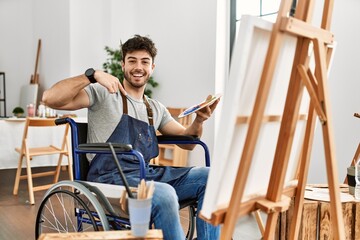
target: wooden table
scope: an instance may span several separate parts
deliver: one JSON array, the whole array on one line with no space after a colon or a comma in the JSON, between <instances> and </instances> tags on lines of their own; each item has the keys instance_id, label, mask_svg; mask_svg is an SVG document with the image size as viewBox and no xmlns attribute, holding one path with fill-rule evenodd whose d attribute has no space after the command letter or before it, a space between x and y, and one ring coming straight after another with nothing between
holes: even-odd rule
<instances>
[{"instance_id":1,"label":"wooden table","mask_svg":"<svg viewBox=\"0 0 360 240\"><path fill-rule=\"evenodd\" d=\"M330 209L330 202L310 200L305 199L302 216L298 240L307 239L311 240L315 239L326 240L334 239L332 235L332 227ZM360 201L353 200L349 202L342 202L343 217L345 226L345 233L346 239L360 239ZM278 225L275 239L283 240L287 240L290 229L294 205L294 199L292 199L291 205L288 211L281 213L278 220ZM348 186L343 184L341 188L341 192L348 194Z\"/></svg>"},{"instance_id":2,"label":"wooden table","mask_svg":"<svg viewBox=\"0 0 360 240\"><path fill-rule=\"evenodd\" d=\"M130 230L118 231L107 231L89 232L67 233L53 233L41 234L38 240L50 240L67 239L90 240L102 239L106 239L131 240L137 239L156 240L162 240L163 238L162 230L156 229L150 229L145 238L140 238L132 236Z\"/></svg>"}]
</instances>

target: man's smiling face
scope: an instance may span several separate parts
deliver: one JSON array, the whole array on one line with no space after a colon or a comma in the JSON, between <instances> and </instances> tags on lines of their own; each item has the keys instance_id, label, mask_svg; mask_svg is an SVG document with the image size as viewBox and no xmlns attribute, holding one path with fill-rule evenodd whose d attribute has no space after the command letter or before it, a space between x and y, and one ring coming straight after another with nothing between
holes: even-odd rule
<instances>
[{"instance_id":1,"label":"man's smiling face","mask_svg":"<svg viewBox=\"0 0 360 240\"><path fill-rule=\"evenodd\" d=\"M152 58L148 52L144 50L139 50L137 51L129 52L125 57L125 62L122 62L122 68L124 73L124 77L127 82L134 88L140 88L145 86L149 79L152 73L153 73L154 65Z\"/></svg>"}]
</instances>

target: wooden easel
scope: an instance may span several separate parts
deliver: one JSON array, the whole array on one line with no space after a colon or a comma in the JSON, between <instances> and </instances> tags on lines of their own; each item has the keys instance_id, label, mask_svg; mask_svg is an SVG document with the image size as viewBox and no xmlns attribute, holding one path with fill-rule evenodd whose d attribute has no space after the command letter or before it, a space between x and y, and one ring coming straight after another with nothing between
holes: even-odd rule
<instances>
[{"instance_id":1,"label":"wooden easel","mask_svg":"<svg viewBox=\"0 0 360 240\"><path fill-rule=\"evenodd\" d=\"M360 157L360 142L356 150L350 166L355 166L355 165L359 159ZM354 116L360 118L360 114L358 113L354 113ZM346 176L344 182L346 185L348 182L348 180Z\"/></svg>"},{"instance_id":2,"label":"wooden easel","mask_svg":"<svg viewBox=\"0 0 360 240\"><path fill-rule=\"evenodd\" d=\"M360 157L360 142L355 153L352 161L351 166L354 166Z\"/></svg>"},{"instance_id":3,"label":"wooden easel","mask_svg":"<svg viewBox=\"0 0 360 240\"><path fill-rule=\"evenodd\" d=\"M38 64L40 55L41 45L41 39L39 39L38 42L37 52L35 66L34 73L31 77L30 83L33 84L39 84L39 74L37 72L38 68Z\"/></svg>"},{"instance_id":4,"label":"wooden easel","mask_svg":"<svg viewBox=\"0 0 360 240\"><path fill-rule=\"evenodd\" d=\"M334 148L334 141L332 133L332 121L327 90L327 75L332 49L328 46L333 43L333 34L329 32L333 5L333 0L325 1L322 18L321 28L315 27L310 24L314 6L314 0L299 0L294 17L288 16L291 6L292 0L282 0L276 22L273 27L259 87L257 93L254 107L251 115L247 122L249 131L247 133L229 205L226 209L215 212L208 221L216 225L224 223L221 232L221 239L231 239L238 218L242 215L260 210L267 214L267 220L263 235L264 239L273 239L279 213L288 209L290 202L290 197L295 196L295 205L293 218L291 226L289 239L297 239L303 205L304 194L310 159L310 154L313 140L316 116L320 119L322 129L331 206L331 219L333 226L333 233L334 239L345 239L345 234L340 199L338 189L339 187ZM274 75L275 67L284 38L288 34L296 36L297 40L296 50L279 133L269 184L265 196L255 197L246 203L242 203L245 187L255 148L259 135L261 124L267 116L264 116L265 107ZM299 109L305 86L311 101L310 103L301 157L298 168L298 181L295 187L283 187L293 141L296 123L300 117ZM308 53L313 48L315 57L315 69L314 74L310 67L310 57Z\"/></svg>"},{"instance_id":5,"label":"wooden easel","mask_svg":"<svg viewBox=\"0 0 360 240\"><path fill-rule=\"evenodd\" d=\"M360 142L356 151L352 161L351 166L354 166L360 157ZM358 113L354 113L354 116L360 118L360 114Z\"/></svg>"}]
</instances>

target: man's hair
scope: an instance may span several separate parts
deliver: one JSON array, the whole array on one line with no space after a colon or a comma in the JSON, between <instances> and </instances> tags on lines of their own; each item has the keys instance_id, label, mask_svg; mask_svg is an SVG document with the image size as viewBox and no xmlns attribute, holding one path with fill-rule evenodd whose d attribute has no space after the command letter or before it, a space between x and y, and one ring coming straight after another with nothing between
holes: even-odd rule
<instances>
[{"instance_id":1,"label":"man's hair","mask_svg":"<svg viewBox=\"0 0 360 240\"><path fill-rule=\"evenodd\" d=\"M143 36L138 35L134 35L134 37L129 39L123 44L121 42L122 60L125 61L125 56L129 53L139 50L144 50L148 52L152 58L153 63L157 54L157 50L154 43L150 38Z\"/></svg>"}]
</instances>

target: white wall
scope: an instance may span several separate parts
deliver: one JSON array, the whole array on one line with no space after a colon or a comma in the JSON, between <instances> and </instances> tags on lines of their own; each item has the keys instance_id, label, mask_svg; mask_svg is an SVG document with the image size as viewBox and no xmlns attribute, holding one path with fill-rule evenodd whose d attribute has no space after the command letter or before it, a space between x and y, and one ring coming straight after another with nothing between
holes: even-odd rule
<instances>
[{"instance_id":1,"label":"white wall","mask_svg":"<svg viewBox=\"0 0 360 240\"><path fill-rule=\"evenodd\" d=\"M109 3L109 1L94 0L90 1L82 0L70 1L70 23L69 27L70 33L70 50L69 48L70 56L70 75L78 75L83 73L87 68L92 67L101 69L103 61L105 63L106 54L104 50L104 40L109 35L104 33L109 32L110 27L107 15L104 11L105 7L105 3Z\"/></svg>"},{"instance_id":2,"label":"white wall","mask_svg":"<svg viewBox=\"0 0 360 240\"><path fill-rule=\"evenodd\" d=\"M28 84L34 67L38 37L42 39L42 45L39 68L41 91L48 88L61 79L74 75L82 74L88 67L101 68L106 59L104 46L118 47L120 40L124 42L134 34L149 35L154 41L158 49L158 56L155 61L156 67L154 74L155 80L159 82L159 87L155 89L154 96L167 106L178 107L188 107L206 98L207 95L215 92L215 43L216 17L216 0L207 1L203 0L192 1L188 0L177 1L157 0L148 1L134 0L79 0L75 1L45 0L13 0L0 1L0 24L1 28L0 49L0 71L6 72L7 84L7 114L11 116L11 110L19 104L19 85ZM208 143L211 150L213 144L214 120L210 119L206 124L203 139ZM192 163L196 164L200 153L200 149L191 154ZM81 111L78 115L83 115L87 112Z\"/></svg>"},{"instance_id":3,"label":"white wall","mask_svg":"<svg viewBox=\"0 0 360 240\"><path fill-rule=\"evenodd\" d=\"M331 105L337 162L340 181L342 183L346 175L346 169L350 164L360 140L360 119L353 117L354 112L360 112L360 96L359 92L360 86L360 70L359 66L360 58L360 32L357 30L360 26L360 17L357 10L360 9L360 2L355 0L336 0L334 6L331 31L332 31L338 44L336 49L328 83ZM321 127L318 125L315 137L308 182L313 183L326 183L325 164Z\"/></svg>"},{"instance_id":4,"label":"white wall","mask_svg":"<svg viewBox=\"0 0 360 240\"><path fill-rule=\"evenodd\" d=\"M33 10L33 6L31 1L17 0L8 0L6 1L0 1L0 71L5 72L6 76L7 113L10 114L13 108L20 103L19 90L19 86L24 83L29 83L32 74L34 70L34 64L33 64L36 51L34 47L37 42L34 41ZM3 106L1 102L0 107L3 115Z\"/></svg>"},{"instance_id":5,"label":"white wall","mask_svg":"<svg viewBox=\"0 0 360 240\"><path fill-rule=\"evenodd\" d=\"M53 0L49 1L45 0L37 0L33 2L33 23L34 29L33 33L26 38L32 38L34 43L31 47L36 54L37 42L40 38L42 42L39 64L39 71L40 85L38 99L39 102L42 96L42 92L50 86L49 84L59 79L67 77L70 73L71 61L71 53L69 48L70 44L70 36L69 1L59 1ZM35 64L35 55L35 53L28 64L32 69ZM23 84L27 84L27 82L22 82Z\"/></svg>"},{"instance_id":6,"label":"white wall","mask_svg":"<svg viewBox=\"0 0 360 240\"><path fill-rule=\"evenodd\" d=\"M70 58L69 51L69 5L68 1L46 1L42 0L34 1L17 0L13 1L0 1L0 70L6 73L7 115L12 115L12 109L20 104L20 87L30 83L31 76L34 72L38 41L40 37L42 41L38 70L40 74L40 89L48 88L50 79L59 79L69 75Z\"/></svg>"}]
</instances>

